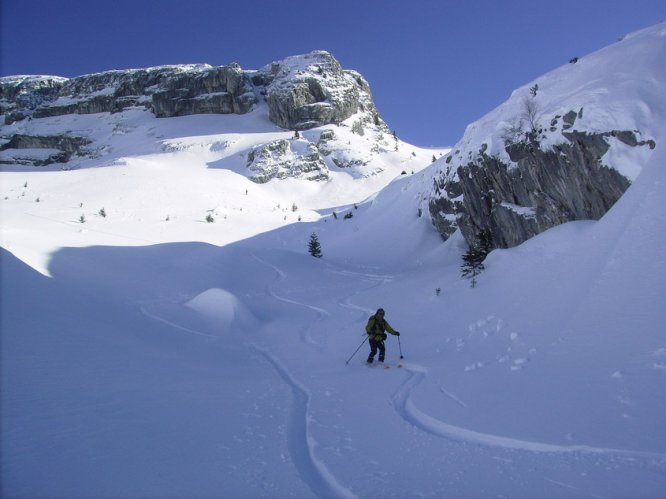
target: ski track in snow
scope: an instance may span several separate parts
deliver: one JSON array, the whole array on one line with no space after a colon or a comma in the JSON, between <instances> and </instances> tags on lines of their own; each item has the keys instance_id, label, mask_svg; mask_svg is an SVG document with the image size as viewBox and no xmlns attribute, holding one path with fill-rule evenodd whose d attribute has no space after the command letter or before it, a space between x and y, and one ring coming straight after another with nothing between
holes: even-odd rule
<instances>
[{"instance_id":1,"label":"ski track in snow","mask_svg":"<svg viewBox=\"0 0 666 499\"><path fill-rule=\"evenodd\" d=\"M291 459L299 474L314 494L319 497L356 498L352 492L340 485L324 464L315 457L314 452L317 443L310 434L309 425L310 419L309 415L310 393L302 384L295 380L286 368L270 353L254 344L249 344L249 348L262 355L271 365L280 377L292 389L293 399L291 413L288 423L287 443ZM146 317L161 322L186 333L209 337L214 336L179 325L149 312L142 306L141 311Z\"/></svg>"},{"instance_id":2,"label":"ski track in snow","mask_svg":"<svg viewBox=\"0 0 666 499\"><path fill-rule=\"evenodd\" d=\"M143 315L151 319L156 321L161 322L181 331L191 334L201 336L212 338L216 338L216 336L214 335L195 330L175 323L157 315L147 311L147 310L144 306L140 306L140 310Z\"/></svg>"},{"instance_id":3,"label":"ski track in snow","mask_svg":"<svg viewBox=\"0 0 666 499\"><path fill-rule=\"evenodd\" d=\"M268 295L279 301L290 304L304 307L314 311L317 315L317 321L327 318L331 315L327 310L311 305L293 300L280 296L268 285L267 290ZM304 343L315 345L319 344L319 342L313 339L311 333L315 321L311 321L301 332L300 335ZM253 258L274 270L278 275L278 282L281 282L287 279L287 274L277 267L253 254Z\"/></svg>"},{"instance_id":4,"label":"ski track in snow","mask_svg":"<svg viewBox=\"0 0 666 499\"><path fill-rule=\"evenodd\" d=\"M377 310L366 307L359 306L352 303L352 299L359 294L364 293L389 282L393 281L394 277L390 275L364 273L360 273L351 271L344 271L334 270L333 273L347 277L351 276L363 280L373 283L366 287L362 288L338 301L338 307L360 312L359 319L356 319L345 325L345 329L350 326L357 325L359 320L364 321ZM360 334L365 337L365 330Z\"/></svg>"},{"instance_id":5,"label":"ski track in snow","mask_svg":"<svg viewBox=\"0 0 666 499\"><path fill-rule=\"evenodd\" d=\"M255 345L249 346L263 356L273 367L277 373L289 386L293 393L293 400L291 413L288 424L288 446L291 458L300 476L317 497L328 497L351 498L356 497L352 492L340 485L324 464L315 457L314 450L317 444L309 432L310 420L309 414L310 394L302 384L295 380L286 368L270 353Z\"/></svg>"},{"instance_id":6,"label":"ski track in snow","mask_svg":"<svg viewBox=\"0 0 666 499\"><path fill-rule=\"evenodd\" d=\"M497 448L519 450L537 453L573 453L617 456L632 459L655 460L666 460L666 454L638 451L596 447L581 445L568 446L522 440L490 434L486 434L448 424L429 415L416 408L411 400L411 394L414 388L425 378L427 371L423 366L404 366L410 375L393 396L393 406L397 413L406 421L412 425L430 434L447 439Z\"/></svg>"},{"instance_id":7,"label":"ski track in snow","mask_svg":"<svg viewBox=\"0 0 666 499\"><path fill-rule=\"evenodd\" d=\"M453 394L448 391L440 384L438 384L439 387L441 392L449 398L464 408L467 408L467 405L461 400Z\"/></svg>"}]
</instances>

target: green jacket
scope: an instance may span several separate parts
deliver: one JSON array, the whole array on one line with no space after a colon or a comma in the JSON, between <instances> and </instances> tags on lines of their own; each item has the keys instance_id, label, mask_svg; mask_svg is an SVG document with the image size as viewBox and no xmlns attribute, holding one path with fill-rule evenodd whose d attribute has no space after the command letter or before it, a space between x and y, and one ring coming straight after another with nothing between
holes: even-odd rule
<instances>
[{"instance_id":1,"label":"green jacket","mask_svg":"<svg viewBox=\"0 0 666 499\"><path fill-rule=\"evenodd\" d=\"M385 331L397 336L396 332L385 319L377 319L375 314L370 317L366 326L366 332L370 339L374 339L376 341L381 341L384 339L384 335Z\"/></svg>"}]
</instances>

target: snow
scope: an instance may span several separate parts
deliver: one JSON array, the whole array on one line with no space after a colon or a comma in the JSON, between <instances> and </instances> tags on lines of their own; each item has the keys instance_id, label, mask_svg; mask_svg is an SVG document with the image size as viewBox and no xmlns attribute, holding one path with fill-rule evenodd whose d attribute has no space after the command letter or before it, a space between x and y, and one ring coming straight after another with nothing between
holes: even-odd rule
<instances>
[{"instance_id":1,"label":"snow","mask_svg":"<svg viewBox=\"0 0 666 499\"><path fill-rule=\"evenodd\" d=\"M517 214L527 218L531 218L535 217L536 213L534 207L523 207L512 203L502 202L501 206Z\"/></svg>"},{"instance_id":2,"label":"snow","mask_svg":"<svg viewBox=\"0 0 666 499\"><path fill-rule=\"evenodd\" d=\"M633 184L602 220L573 222L556 227L513 249L492 251L475 289L460 277L461 255L466 249L459 233L444 243L431 227L426 203L436 166L428 168L433 152L403 144L375 154L369 164L352 171L333 168L330 182L274 181L257 186L245 177L243 156L255 145L294 135L270 125L259 110L244 117L196 116L158 120L137 109L111 115L72 116L31 120L29 131L80 130L107 147L96 159L77 159L73 169L1 167L1 424L2 494L7 496L130 497L436 497L521 496L530 497L660 497L666 489L666 341L664 337L666 276L664 189L666 185L663 66L654 62L664 49L663 24L634 35L577 63L598 59L596 77L613 103L619 89L609 75L614 58L637 54L655 76L621 88L624 96L645 95L644 106L624 107L618 121L634 124L657 142L654 151L637 157ZM402 336L387 339L387 362L405 367L365 366L364 323L379 306ZM566 96L571 82L562 73L561 86L551 85L552 104ZM317 232L324 255L320 260L307 254L307 240ZM339 127L340 143L365 140ZM302 132L315 142L321 130ZM24 124L3 126L3 135Z\"/></svg>"}]
</instances>

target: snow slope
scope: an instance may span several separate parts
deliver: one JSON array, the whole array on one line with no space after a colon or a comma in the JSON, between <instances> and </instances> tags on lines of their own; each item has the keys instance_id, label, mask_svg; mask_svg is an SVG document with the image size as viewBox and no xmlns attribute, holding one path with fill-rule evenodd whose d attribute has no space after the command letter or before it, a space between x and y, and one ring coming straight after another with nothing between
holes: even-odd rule
<instances>
[{"instance_id":1,"label":"snow slope","mask_svg":"<svg viewBox=\"0 0 666 499\"><path fill-rule=\"evenodd\" d=\"M295 181L254 185L215 152L214 142L234 140L243 151L256 139L247 133L289 134L278 130L256 129L260 115L221 120L207 115L158 121L132 111L125 115L82 117L32 126L87 127L90 120L124 119L135 132L113 136L114 153L72 171L2 169L2 319L2 494L7 496L395 497L523 496L556 497L659 497L666 491L666 353L664 297L666 212L662 198L666 180L664 115L655 113L648 125L657 146L626 193L600 222L573 222L548 231L516 248L491 252L476 289L459 277L463 240L455 235L444 244L429 224L424 203L434 172L426 166L434 152L400 147L417 153L376 157L385 173L356 177L340 171L327 185ZM366 367L363 328L369 315L382 306L390 323L403 334L387 339L389 369ZM664 52L663 24L631 36L647 51ZM310 233L317 232L325 257L316 260L305 252ZM599 71L600 82L609 77L604 70L625 46L616 44ZM160 141L188 145L165 153ZM663 109L650 95L645 102L653 110ZM415 174L398 174L413 162ZM214 224L203 221L207 212L215 214ZM663 68L656 83L664 87Z\"/></svg>"}]
</instances>

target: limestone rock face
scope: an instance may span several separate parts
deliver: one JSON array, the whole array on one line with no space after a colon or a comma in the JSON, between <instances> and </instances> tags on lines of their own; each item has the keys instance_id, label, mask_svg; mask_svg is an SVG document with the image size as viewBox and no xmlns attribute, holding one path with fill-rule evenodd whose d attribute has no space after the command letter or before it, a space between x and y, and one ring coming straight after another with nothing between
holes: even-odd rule
<instances>
[{"instance_id":1,"label":"limestone rock face","mask_svg":"<svg viewBox=\"0 0 666 499\"><path fill-rule=\"evenodd\" d=\"M186 73L168 79L159 91L152 94L152 109L157 117L166 117L196 114L212 113L225 114L244 114L250 111L256 102L256 97L249 78L236 63L195 73Z\"/></svg>"},{"instance_id":2,"label":"limestone rock face","mask_svg":"<svg viewBox=\"0 0 666 499\"><path fill-rule=\"evenodd\" d=\"M83 137L78 137L66 135L34 136L28 135L16 134L6 143L0 146L0 151L16 150L21 152L13 157L13 163L37 166L45 166L54 163L66 163L74 155L84 156L91 153L84 148L90 144L90 140Z\"/></svg>"},{"instance_id":3,"label":"limestone rock face","mask_svg":"<svg viewBox=\"0 0 666 499\"><path fill-rule=\"evenodd\" d=\"M321 157L315 145L305 140L292 140L282 139L256 147L248 154L247 167L252 173L250 179L258 183L265 183L272 179L299 178L317 181L329 179L329 171Z\"/></svg>"},{"instance_id":4,"label":"limestone rock face","mask_svg":"<svg viewBox=\"0 0 666 499\"><path fill-rule=\"evenodd\" d=\"M329 52L317 51L306 55L290 57L267 66L258 71L244 71L236 62L226 66L213 67L204 64L171 66L104 72L69 79L47 76L0 77L0 106L6 125L30 117L37 118L70 114L114 113L135 105L149 108L157 117L169 117L203 113L244 114L250 111L257 102L259 95L265 95L269 109L269 119L277 125L290 130L301 130L328 124L338 124L359 112L359 122L385 127L372 101L369 85L361 75L354 71L343 70L337 60Z\"/></svg>"},{"instance_id":5,"label":"limestone rock face","mask_svg":"<svg viewBox=\"0 0 666 499\"><path fill-rule=\"evenodd\" d=\"M118 112L133 106L142 106L151 110L159 117L166 117L206 113L232 113L243 114L251 110L256 98L249 78L237 64L215 68L205 65L168 66L154 68L106 72L67 79L56 77L43 77L20 80L10 77L0 79L0 103L5 112L5 123L9 124L25 117L37 118L70 114L89 114L105 112Z\"/></svg>"},{"instance_id":6,"label":"limestone rock face","mask_svg":"<svg viewBox=\"0 0 666 499\"><path fill-rule=\"evenodd\" d=\"M166 66L152 68L108 71L69 79L51 76L14 76L0 78L0 118L7 126L26 121L73 114L117 113L136 107L150 110L158 119L197 114L246 114L256 109L262 98L268 104L260 108L274 124L290 130L303 130L324 125L338 125L351 118L344 126L350 126L355 133L363 135L368 127L388 131L373 103L368 83L356 72L342 69L338 61L329 52L317 51L305 55L289 57L256 71L245 71L237 64L215 67L206 64ZM65 144L60 135L31 140L14 139L13 134L31 135L29 131L16 131L7 133L3 130L0 136L4 149L31 150L38 154L16 153L1 155L0 162L41 165L46 162L67 162L73 154L81 154L83 150L53 149L52 144ZM301 151L294 153L299 159L287 158L287 151L269 167L265 160L262 165L251 163L257 170L256 180L276 176L280 178L288 171L297 176L318 179L328 176L316 146L311 146L305 154ZM347 165L346 161L335 158L335 164ZM294 161L302 163L296 168Z\"/></svg>"},{"instance_id":7,"label":"limestone rock face","mask_svg":"<svg viewBox=\"0 0 666 499\"><path fill-rule=\"evenodd\" d=\"M507 144L505 149L511 162L502 161L498 156L488 156L483 144L476 155L466 161L460 161L449 155L445 170L435 177L428 208L434 225L445 240L459 228L469 244L474 245L482 231L490 231L494 247L505 248L515 246L552 227L570 221L587 219L598 220L609 210L630 185L630 181L617 170L603 163L602 158L610 149L609 138L616 138L626 146L655 148L654 141L640 141L633 131L611 131L599 133L590 133L578 131L563 132L564 142L543 150L535 137ZM575 118L568 114L564 130L569 129Z\"/></svg>"},{"instance_id":8,"label":"limestone rock face","mask_svg":"<svg viewBox=\"0 0 666 499\"><path fill-rule=\"evenodd\" d=\"M61 88L68 79L48 76L16 76L0 78L0 111L5 117L5 123L9 124L30 117L33 110L46 102L51 102L57 98Z\"/></svg>"},{"instance_id":9,"label":"limestone rock face","mask_svg":"<svg viewBox=\"0 0 666 499\"><path fill-rule=\"evenodd\" d=\"M316 51L306 55L290 57L262 69L263 81L267 82L266 91L270 120L283 128L301 130L329 124L338 124L357 113L364 113L363 120L376 125L383 125L372 100L368 83L356 72L343 70L337 60L328 52Z\"/></svg>"}]
</instances>

